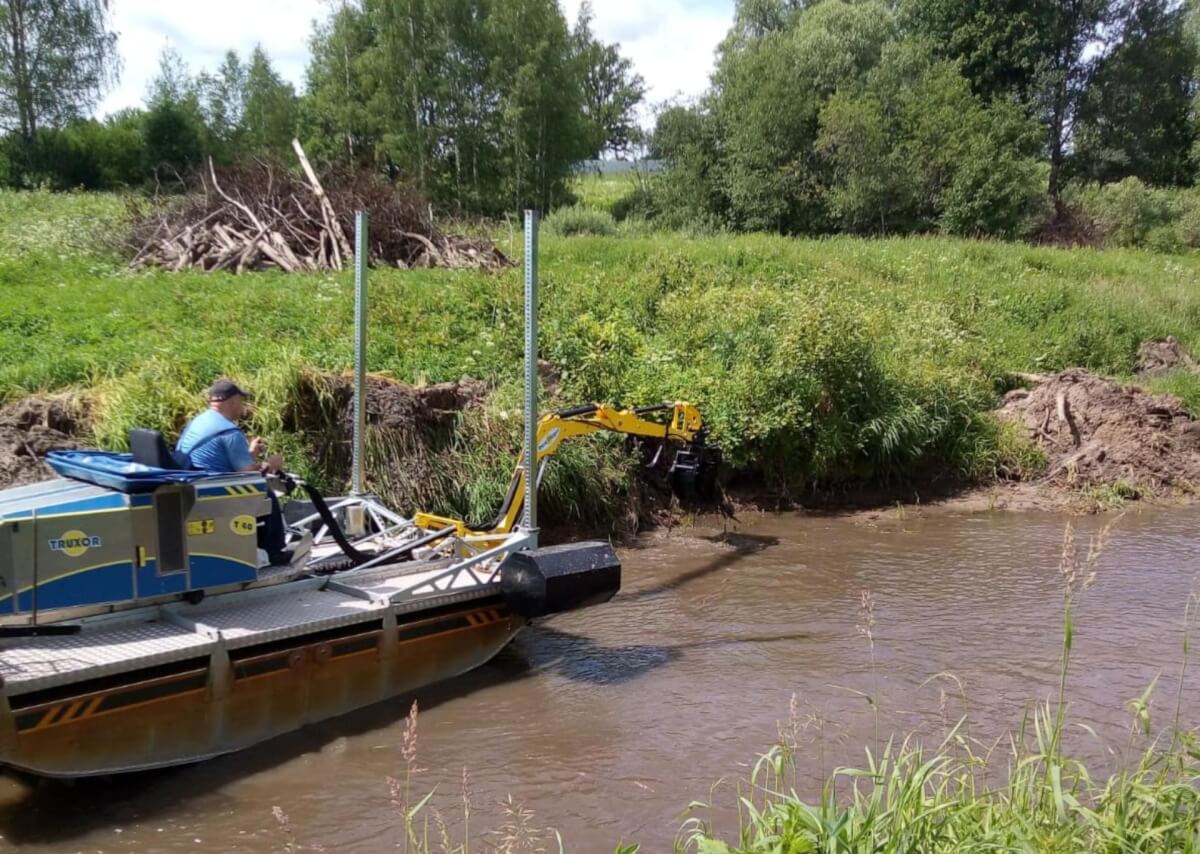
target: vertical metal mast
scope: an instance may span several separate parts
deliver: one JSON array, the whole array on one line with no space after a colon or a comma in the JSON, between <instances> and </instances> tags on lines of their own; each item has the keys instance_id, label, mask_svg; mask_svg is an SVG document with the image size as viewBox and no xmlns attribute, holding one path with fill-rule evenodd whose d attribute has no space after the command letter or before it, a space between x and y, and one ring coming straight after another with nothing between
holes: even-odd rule
<instances>
[{"instance_id":1,"label":"vertical metal mast","mask_svg":"<svg viewBox=\"0 0 1200 854\"><path fill-rule=\"evenodd\" d=\"M367 351L367 299L368 231L368 214L361 210L356 212L355 273L355 330L354 353L354 419L352 445L352 469L351 496L358 497L364 494L365 484L364 470L365 465L364 445L366 420L366 395L365 382Z\"/></svg>"},{"instance_id":2,"label":"vertical metal mast","mask_svg":"<svg viewBox=\"0 0 1200 854\"><path fill-rule=\"evenodd\" d=\"M538 212L534 210L525 210L525 240L524 294L525 324L525 376L524 380L525 458L523 465L525 476L525 487L522 528L534 538L532 547L536 548L538 475L537 456L538 377L538 294L537 290Z\"/></svg>"}]
</instances>

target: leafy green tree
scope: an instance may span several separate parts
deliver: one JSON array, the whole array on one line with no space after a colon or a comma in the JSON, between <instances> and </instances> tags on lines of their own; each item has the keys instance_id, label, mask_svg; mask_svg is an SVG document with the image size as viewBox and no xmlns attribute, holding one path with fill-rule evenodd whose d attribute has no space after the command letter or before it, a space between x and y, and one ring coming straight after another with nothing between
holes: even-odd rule
<instances>
[{"instance_id":1,"label":"leafy green tree","mask_svg":"<svg viewBox=\"0 0 1200 854\"><path fill-rule=\"evenodd\" d=\"M203 72L196 78L196 86L213 156L223 162L231 162L240 154L243 141L244 100L247 81L247 71L237 53L231 50L226 55L221 65L215 73Z\"/></svg>"},{"instance_id":2,"label":"leafy green tree","mask_svg":"<svg viewBox=\"0 0 1200 854\"><path fill-rule=\"evenodd\" d=\"M581 77L584 113L592 128L593 137L591 157L599 157L606 153L621 158L627 157L644 139L636 114L645 97L646 88L644 79L633 71L632 61L620 54L618 46L599 42L591 31L592 5L586 0L580 7L578 19L572 35Z\"/></svg>"},{"instance_id":3,"label":"leafy green tree","mask_svg":"<svg viewBox=\"0 0 1200 854\"><path fill-rule=\"evenodd\" d=\"M1034 84L1036 99L1048 137L1047 146L1050 164L1048 190L1059 214L1063 213L1062 196L1075 125L1093 67L1110 50L1111 32L1117 10L1114 0L1063 0L1053 4L1055 11L1048 30L1051 50L1042 60Z\"/></svg>"},{"instance_id":4,"label":"leafy green tree","mask_svg":"<svg viewBox=\"0 0 1200 854\"><path fill-rule=\"evenodd\" d=\"M366 8L376 33L376 42L368 56L368 73L381 82L371 93L370 108L382 122L380 154L392 171L423 191L430 192L436 179L435 149L439 136L439 110L444 100L443 63L450 53L443 6L435 0L368 0Z\"/></svg>"},{"instance_id":5,"label":"leafy green tree","mask_svg":"<svg viewBox=\"0 0 1200 854\"><path fill-rule=\"evenodd\" d=\"M147 110L144 120L143 133L146 161L146 173L156 180L182 180L188 171L200 165L208 152L206 133L197 85L181 55L170 47L161 53L159 73L150 83L147 90Z\"/></svg>"},{"instance_id":6,"label":"leafy green tree","mask_svg":"<svg viewBox=\"0 0 1200 854\"><path fill-rule=\"evenodd\" d=\"M372 165L395 180L410 184L442 204L461 210L494 214L528 205L546 208L567 196L566 182L575 163L603 147L619 151L631 145L636 128L632 115L641 94L641 82L614 50L599 44L595 64L582 61L580 41L596 42L573 35L554 0L345 0L314 33L307 94L301 105L301 124L316 156Z\"/></svg>"},{"instance_id":7,"label":"leafy green tree","mask_svg":"<svg viewBox=\"0 0 1200 854\"><path fill-rule=\"evenodd\" d=\"M555 0L504 0L493 4L484 26L490 55L491 82L498 99L498 155L501 177L500 209L516 210L529 205L548 209L567 196L565 183L575 163L589 155L589 126L583 114L583 97L571 51L570 32Z\"/></svg>"},{"instance_id":8,"label":"leafy green tree","mask_svg":"<svg viewBox=\"0 0 1200 854\"><path fill-rule=\"evenodd\" d=\"M725 40L707 104L717 122L722 162L719 166L733 226L754 230L821 231L827 225L820 168L814 149L821 106L839 87L857 82L878 63L882 47L895 36L894 18L882 2L847 3L842 0L825 0L790 16L787 28L744 41Z\"/></svg>"},{"instance_id":9,"label":"leafy green tree","mask_svg":"<svg viewBox=\"0 0 1200 854\"><path fill-rule=\"evenodd\" d=\"M860 87L846 87L833 96L822 111L818 148L831 164L832 177L827 190L830 208L841 227L849 231L888 233L932 230L940 226L959 233L1015 233L1039 193L1035 158L1036 128L1011 101L996 101L987 108L976 98L955 62L935 59L931 46L918 40L886 45L879 66L872 70Z\"/></svg>"},{"instance_id":10,"label":"leafy green tree","mask_svg":"<svg viewBox=\"0 0 1200 854\"><path fill-rule=\"evenodd\" d=\"M1050 163L1047 183L1050 196L1059 207L1074 143L1075 131L1095 67L1104 61L1120 33L1120 17L1143 0L982 0L966 3L955 0L904 0L901 17L907 31L929 38L943 57L962 60L964 71L977 93L988 99L1014 96L1040 118L1045 134L1045 151Z\"/></svg>"},{"instance_id":11,"label":"leafy green tree","mask_svg":"<svg viewBox=\"0 0 1200 854\"><path fill-rule=\"evenodd\" d=\"M1053 32L1058 0L900 0L900 16L903 32L928 40L942 57L960 60L962 71L976 93L985 99L1015 97L1026 102L1031 101L1040 70L1054 49Z\"/></svg>"},{"instance_id":12,"label":"leafy green tree","mask_svg":"<svg viewBox=\"0 0 1200 854\"><path fill-rule=\"evenodd\" d=\"M18 133L27 143L32 141L40 128L59 126L90 111L96 104L104 89L116 77L119 62L116 52L116 34L109 31L107 0L0 0L0 130Z\"/></svg>"},{"instance_id":13,"label":"leafy green tree","mask_svg":"<svg viewBox=\"0 0 1200 854\"><path fill-rule=\"evenodd\" d=\"M379 134L379 122L367 105L378 82L368 68L376 36L365 11L357 3L341 2L326 21L318 23L310 41L311 60L307 70L307 94L301 104L301 121L308 151L312 155L350 164L363 165L372 161Z\"/></svg>"},{"instance_id":14,"label":"leafy green tree","mask_svg":"<svg viewBox=\"0 0 1200 854\"><path fill-rule=\"evenodd\" d=\"M659 115L649 145L650 158L666 161L669 166L667 172L651 181L650 209L657 219L669 227L680 227L696 223L710 226L722 223L727 220L729 201L722 188L718 128L712 113L701 108L676 105L663 110Z\"/></svg>"},{"instance_id":15,"label":"leafy green tree","mask_svg":"<svg viewBox=\"0 0 1200 854\"><path fill-rule=\"evenodd\" d=\"M236 127L243 151L263 153L281 157L289 150L298 127L298 110L296 94L291 84L283 81L272 66L268 56L260 46L255 46L246 69L242 91L234 103L241 108L241 120Z\"/></svg>"},{"instance_id":16,"label":"leafy green tree","mask_svg":"<svg viewBox=\"0 0 1200 854\"><path fill-rule=\"evenodd\" d=\"M1139 0L1127 18L1117 46L1091 70L1075 134L1075 172L1088 179L1106 183L1133 176L1157 185L1190 184L1195 174L1190 152L1196 136L1191 113L1198 53L1196 44L1185 31L1185 7L1162 0Z\"/></svg>"}]
</instances>

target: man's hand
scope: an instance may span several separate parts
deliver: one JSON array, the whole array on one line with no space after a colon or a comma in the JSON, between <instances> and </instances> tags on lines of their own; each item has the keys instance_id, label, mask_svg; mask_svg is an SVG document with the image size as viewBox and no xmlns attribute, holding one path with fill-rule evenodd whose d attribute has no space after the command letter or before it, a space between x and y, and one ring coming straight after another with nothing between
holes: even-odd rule
<instances>
[{"instance_id":1,"label":"man's hand","mask_svg":"<svg viewBox=\"0 0 1200 854\"><path fill-rule=\"evenodd\" d=\"M260 437L255 437L249 444L249 448L251 455L255 458L260 458L266 449L265 441Z\"/></svg>"},{"instance_id":2,"label":"man's hand","mask_svg":"<svg viewBox=\"0 0 1200 854\"><path fill-rule=\"evenodd\" d=\"M275 454L270 456L263 466L268 472L277 473L281 471L284 467L284 462L282 456L279 454Z\"/></svg>"}]
</instances>

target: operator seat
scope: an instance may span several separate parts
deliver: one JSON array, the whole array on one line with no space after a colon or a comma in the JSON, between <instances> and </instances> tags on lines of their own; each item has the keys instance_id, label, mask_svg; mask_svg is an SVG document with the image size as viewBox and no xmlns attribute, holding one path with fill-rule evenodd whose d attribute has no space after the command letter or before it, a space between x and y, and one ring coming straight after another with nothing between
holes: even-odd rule
<instances>
[{"instance_id":1,"label":"operator seat","mask_svg":"<svg viewBox=\"0 0 1200 854\"><path fill-rule=\"evenodd\" d=\"M160 431L144 428L132 428L129 432L129 440L130 448L134 461L140 464L155 468L170 470L179 470L183 469L169 447Z\"/></svg>"}]
</instances>

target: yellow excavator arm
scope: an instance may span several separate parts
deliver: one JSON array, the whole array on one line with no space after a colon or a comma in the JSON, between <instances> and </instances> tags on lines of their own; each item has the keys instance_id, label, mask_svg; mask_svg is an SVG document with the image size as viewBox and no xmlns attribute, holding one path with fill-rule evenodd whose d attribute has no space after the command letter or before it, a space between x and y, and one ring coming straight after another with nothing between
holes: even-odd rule
<instances>
[{"instance_id":1,"label":"yellow excavator arm","mask_svg":"<svg viewBox=\"0 0 1200 854\"><path fill-rule=\"evenodd\" d=\"M537 424L537 465L540 473L544 461L553 456L567 439L603 431L674 443L684 447L691 446L701 435L703 428L702 418L695 406L684 401L636 409L621 409L605 404L592 404L543 416ZM453 526L460 537L508 534L515 526L522 515L526 472L519 462L514 472L504 504L498 517L480 530L475 530L464 521L425 513L417 513L413 522L420 528L436 532ZM648 419L644 416L657 412L670 412L669 417L665 422Z\"/></svg>"}]
</instances>

